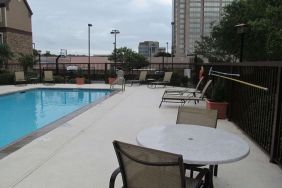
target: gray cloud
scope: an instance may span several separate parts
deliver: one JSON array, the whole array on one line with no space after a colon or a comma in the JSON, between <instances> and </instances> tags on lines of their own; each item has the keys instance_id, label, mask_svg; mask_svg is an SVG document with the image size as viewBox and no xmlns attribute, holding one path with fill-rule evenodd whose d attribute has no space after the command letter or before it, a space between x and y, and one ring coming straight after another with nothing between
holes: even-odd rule
<instances>
[{"instance_id":1,"label":"gray cloud","mask_svg":"<svg viewBox=\"0 0 282 188\"><path fill-rule=\"evenodd\" d=\"M87 54L88 48L88 29L87 24L92 22L91 35L91 51L95 54L107 54L111 52L113 48L114 37L108 33L113 29L117 29L121 32L117 37L117 47L125 46L133 49L137 51L138 43L142 41L149 40L159 41L161 46L165 47L166 43L171 41L171 0L107 0L103 1L99 0L85 0L81 1L69 0L29 0L29 3L34 13L33 18L33 37L36 44L36 48L43 50L49 50L53 53L59 53L60 49L67 49L69 53L78 53Z\"/></svg>"}]
</instances>

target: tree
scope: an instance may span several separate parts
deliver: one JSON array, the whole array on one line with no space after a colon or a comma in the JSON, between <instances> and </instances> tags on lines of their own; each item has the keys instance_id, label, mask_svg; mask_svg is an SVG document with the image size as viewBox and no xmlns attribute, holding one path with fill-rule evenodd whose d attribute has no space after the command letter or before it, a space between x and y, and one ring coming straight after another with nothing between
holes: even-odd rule
<instances>
[{"instance_id":1,"label":"tree","mask_svg":"<svg viewBox=\"0 0 282 188\"><path fill-rule=\"evenodd\" d=\"M211 35L207 37L203 37L200 42L196 42L195 51L196 53L201 54L216 61L232 62L237 61L240 55L240 36L237 32L234 26L241 23L244 23L248 25L248 31L245 35L244 50L244 60L254 61L261 60L277 60L282 59L282 5L282 1L268 0L235 0L229 5L225 7L220 21L218 25L212 27Z\"/></svg>"},{"instance_id":2,"label":"tree","mask_svg":"<svg viewBox=\"0 0 282 188\"><path fill-rule=\"evenodd\" d=\"M155 57L171 57L171 54L166 52L158 52L158 53L153 56Z\"/></svg>"},{"instance_id":3,"label":"tree","mask_svg":"<svg viewBox=\"0 0 282 188\"><path fill-rule=\"evenodd\" d=\"M22 67L23 67L25 73L26 71L27 73L28 68L32 68L36 63L37 62L32 54L18 54L20 55L18 59L19 62Z\"/></svg>"},{"instance_id":4,"label":"tree","mask_svg":"<svg viewBox=\"0 0 282 188\"><path fill-rule=\"evenodd\" d=\"M130 70L135 68L138 69L149 65L149 63L144 56L137 53L131 49L130 49L126 47L124 47L116 49L116 60L118 62L124 63L122 65L124 69ZM110 55L108 59L112 61L114 61L115 59L115 51L113 51L111 55Z\"/></svg>"},{"instance_id":5,"label":"tree","mask_svg":"<svg viewBox=\"0 0 282 188\"><path fill-rule=\"evenodd\" d=\"M11 60L14 56L14 55L9 46L5 44L0 44L0 68L2 68L4 64L6 66L8 62L8 60Z\"/></svg>"}]
</instances>

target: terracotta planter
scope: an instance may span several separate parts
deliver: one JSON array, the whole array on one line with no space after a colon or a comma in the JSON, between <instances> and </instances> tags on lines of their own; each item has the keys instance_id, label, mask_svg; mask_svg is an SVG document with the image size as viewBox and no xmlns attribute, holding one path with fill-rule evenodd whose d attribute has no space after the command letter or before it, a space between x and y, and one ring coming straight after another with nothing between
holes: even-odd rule
<instances>
[{"instance_id":1,"label":"terracotta planter","mask_svg":"<svg viewBox=\"0 0 282 188\"><path fill-rule=\"evenodd\" d=\"M114 77L108 77L108 83L111 84L117 79Z\"/></svg>"},{"instance_id":2,"label":"terracotta planter","mask_svg":"<svg viewBox=\"0 0 282 188\"><path fill-rule=\"evenodd\" d=\"M226 119L227 110L228 104L227 102L212 102L208 100L206 100L206 108L209 109L214 109L218 111L218 118L221 119Z\"/></svg>"},{"instance_id":3,"label":"terracotta planter","mask_svg":"<svg viewBox=\"0 0 282 188\"><path fill-rule=\"evenodd\" d=\"M83 78L77 77L76 80L76 84L79 85L83 85L85 82L85 78Z\"/></svg>"}]
</instances>

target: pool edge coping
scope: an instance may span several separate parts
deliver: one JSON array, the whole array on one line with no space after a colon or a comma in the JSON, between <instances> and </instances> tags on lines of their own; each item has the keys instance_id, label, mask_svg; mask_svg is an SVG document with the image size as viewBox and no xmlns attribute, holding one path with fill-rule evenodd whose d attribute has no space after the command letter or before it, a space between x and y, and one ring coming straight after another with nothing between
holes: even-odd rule
<instances>
[{"instance_id":1,"label":"pool edge coping","mask_svg":"<svg viewBox=\"0 0 282 188\"><path fill-rule=\"evenodd\" d=\"M101 98L94 102L80 108L58 119L53 122L48 124L25 136L15 141L0 149L0 160L6 157L12 153L20 149L34 140L50 132L63 125L67 122L71 120L95 106L96 106L104 101L109 98L113 96L119 92L123 90L119 89L115 89L97 88L70 88L72 87L66 88L50 88L40 87L37 87L33 88L28 88L24 90L13 91L5 93L0 94L0 96L7 95L20 92L36 89L74 89L78 90L80 89L105 90L109 90L113 91L109 94Z\"/></svg>"}]
</instances>

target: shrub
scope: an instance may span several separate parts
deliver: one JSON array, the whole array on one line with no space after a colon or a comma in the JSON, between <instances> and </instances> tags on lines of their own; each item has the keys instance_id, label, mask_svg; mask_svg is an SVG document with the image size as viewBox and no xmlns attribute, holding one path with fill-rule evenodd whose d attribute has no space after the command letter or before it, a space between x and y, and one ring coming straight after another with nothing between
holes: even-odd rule
<instances>
[{"instance_id":1,"label":"shrub","mask_svg":"<svg viewBox=\"0 0 282 188\"><path fill-rule=\"evenodd\" d=\"M10 85L14 84L14 74L12 74L8 72L2 72L4 73L0 73L0 85Z\"/></svg>"},{"instance_id":2,"label":"shrub","mask_svg":"<svg viewBox=\"0 0 282 188\"><path fill-rule=\"evenodd\" d=\"M62 76L56 75L58 76L54 76L54 79L56 83L65 83L65 80L63 76Z\"/></svg>"}]
</instances>

